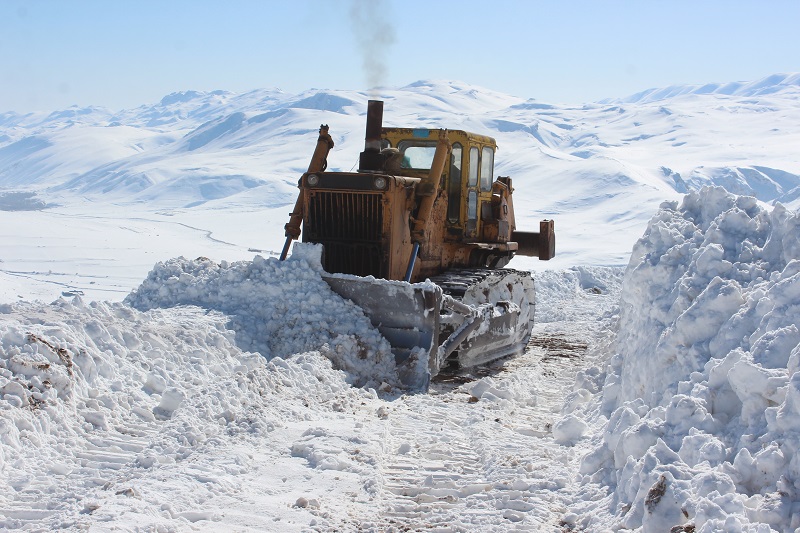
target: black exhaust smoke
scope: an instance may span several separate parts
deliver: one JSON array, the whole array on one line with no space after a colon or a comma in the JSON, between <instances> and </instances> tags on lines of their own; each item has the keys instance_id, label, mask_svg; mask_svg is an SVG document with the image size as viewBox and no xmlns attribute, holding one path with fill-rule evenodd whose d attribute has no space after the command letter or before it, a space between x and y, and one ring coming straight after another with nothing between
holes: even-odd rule
<instances>
[{"instance_id":1,"label":"black exhaust smoke","mask_svg":"<svg viewBox=\"0 0 800 533\"><path fill-rule=\"evenodd\" d=\"M365 143L365 150L360 154L359 169L360 172L383 171L383 159L380 153L381 149L382 118L383 112L383 101L373 100L369 100L368 103L366 128Z\"/></svg>"}]
</instances>

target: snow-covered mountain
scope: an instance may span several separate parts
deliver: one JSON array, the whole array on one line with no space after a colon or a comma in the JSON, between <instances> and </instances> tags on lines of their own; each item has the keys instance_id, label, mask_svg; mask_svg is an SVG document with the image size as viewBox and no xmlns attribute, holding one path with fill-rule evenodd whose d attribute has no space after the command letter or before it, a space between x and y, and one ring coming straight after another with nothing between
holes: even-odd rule
<instances>
[{"instance_id":1,"label":"snow-covered mountain","mask_svg":"<svg viewBox=\"0 0 800 533\"><path fill-rule=\"evenodd\" d=\"M791 74L775 74L756 81L743 82L711 83L700 85L676 85L665 88L652 88L627 97L616 99L604 99L601 103L639 103L659 101L685 95L723 95L747 97L756 97L774 94L780 92L800 91L800 72Z\"/></svg>"},{"instance_id":2,"label":"snow-covered mountain","mask_svg":"<svg viewBox=\"0 0 800 533\"><path fill-rule=\"evenodd\" d=\"M754 82L656 88L626 98L574 107L538 103L455 82L421 81L399 89L383 89L378 96L386 100L386 125L433 126L470 129L496 136L501 148L497 172L511 174L523 183L522 192L558 181L557 190L576 188L594 173L596 182L623 181L632 188L682 193L709 183L720 184L737 193L752 194L765 201L791 202L797 199L800 170L797 160L785 152L799 140L798 101L800 97L800 75L776 75ZM73 108L44 115L5 113L0 121L0 188L66 191L124 202L145 201L171 207L194 205L261 187L288 194L308 157L319 122L330 123L337 148L330 161L335 169L349 169L360 150L367 93L337 90L312 90L293 96L274 90L258 90L242 94L190 91L168 95L158 103L113 113L101 108ZM537 193L543 212L562 204ZM573 198L577 204L592 203L592 198Z\"/></svg>"},{"instance_id":3,"label":"snow-covered mountain","mask_svg":"<svg viewBox=\"0 0 800 533\"><path fill-rule=\"evenodd\" d=\"M17 209L13 223L24 219L18 209L46 205L51 209L27 214L26 235L15 237L36 247L44 246L39 228L58 232L50 217L60 214L56 205L68 208L70 217L81 211L99 223L98 214L108 209L102 235L109 235L121 205L130 216L149 225L134 232L148 234L147 240L118 244L131 238L129 229L108 240L137 265L131 280L140 280L152 263L146 254L162 260L177 254L214 256L221 241L235 250L233 259L245 258L248 250L276 250L281 246L284 218L296 194L296 184L312 153L319 123L329 124L336 146L328 159L331 170L352 170L362 149L366 101L371 98L385 99L384 123L388 126L446 127L489 134L499 141L496 174L513 176L519 228L536 228L541 218L555 218L559 244L557 256L547 267L589 264L625 265L632 245L659 204L706 185L720 185L737 194L753 195L763 201L800 206L800 162L794 152L800 141L800 75L776 75L754 82L656 89L616 101L567 106L527 100L459 82L429 80L373 92L313 89L296 95L265 89L242 93L189 91L167 95L159 102L117 112L91 106L37 114L3 113L0 120L0 204ZM215 238L205 247L175 247L166 228L152 229L163 222L182 231L189 227ZM32 262L15 262L14 254L3 253L6 271L36 272ZM516 267L543 269L536 259L516 258ZM80 240L91 243L94 231L88 228ZM83 259L104 263L107 259L93 254ZM94 290L85 283L74 281L75 289ZM13 203L32 194L33 202ZM120 297L134 286L129 282Z\"/></svg>"}]
</instances>

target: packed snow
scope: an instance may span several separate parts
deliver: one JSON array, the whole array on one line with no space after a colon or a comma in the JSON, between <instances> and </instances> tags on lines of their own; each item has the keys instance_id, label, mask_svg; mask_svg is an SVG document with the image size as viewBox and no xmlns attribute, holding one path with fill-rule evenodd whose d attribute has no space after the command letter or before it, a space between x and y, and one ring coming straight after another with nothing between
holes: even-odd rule
<instances>
[{"instance_id":1,"label":"packed snow","mask_svg":"<svg viewBox=\"0 0 800 533\"><path fill-rule=\"evenodd\" d=\"M512 267L536 270L536 326L525 355L437 380L427 394L407 394L397 382L390 348L357 307L333 293L322 279L316 247L298 246L287 262L275 258L306 151L293 147L321 122L342 123L336 146L350 157L360 149L365 94L319 90L297 97L276 92L175 94L157 104L114 114L93 108L43 116L3 114L0 126L0 458L0 530L237 531L484 531L794 532L800 525L800 217L797 202L800 168L792 150L799 138L797 75L781 75L759 82L653 90L625 99L573 108L528 101L452 83L421 82L393 93L397 124L447 121L498 137L500 173L514 176L516 211L528 227L544 216L556 218L560 260L549 265L516 260Z\"/></svg>"}]
</instances>

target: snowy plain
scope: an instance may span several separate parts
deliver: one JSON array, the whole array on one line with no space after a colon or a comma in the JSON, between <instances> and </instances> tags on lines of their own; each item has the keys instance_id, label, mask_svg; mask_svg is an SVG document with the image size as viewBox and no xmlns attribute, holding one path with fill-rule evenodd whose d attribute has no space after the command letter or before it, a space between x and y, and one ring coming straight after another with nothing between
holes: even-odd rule
<instances>
[{"instance_id":1,"label":"snowy plain","mask_svg":"<svg viewBox=\"0 0 800 533\"><path fill-rule=\"evenodd\" d=\"M800 237L797 231L800 196L800 75L778 75L754 82L652 90L618 100L570 106L526 100L455 82L426 81L383 91L385 125L461 128L491 135L498 139L497 173L514 178L518 228L534 228L540 218L555 218L559 253L549 264L517 257L510 267L537 270L536 326L526 355L434 386L428 395L406 395L393 382L388 347L355 308L326 289L311 251L301 249L288 262L277 262L285 222L321 123L329 123L336 146L329 159L330 169L350 171L362 146L367 93L312 90L297 96L265 89L244 94L185 92L133 110L71 109L45 114L0 114L0 525L11 530L248 531L793 531L800 526L800 303ZM189 296L193 305L176 307L176 295ZM367 348L369 365L353 355Z\"/></svg>"}]
</instances>

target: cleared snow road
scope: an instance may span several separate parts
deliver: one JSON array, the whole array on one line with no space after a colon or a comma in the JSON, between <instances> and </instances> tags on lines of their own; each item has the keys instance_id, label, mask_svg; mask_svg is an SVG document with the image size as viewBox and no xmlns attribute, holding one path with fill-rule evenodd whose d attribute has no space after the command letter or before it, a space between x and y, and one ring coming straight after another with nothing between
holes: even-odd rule
<instances>
[{"instance_id":1,"label":"cleared snow road","mask_svg":"<svg viewBox=\"0 0 800 533\"><path fill-rule=\"evenodd\" d=\"M359 330L294 261L262 260L251 265L231 265L223 272L239 306L228 315L200 307L159 308L144 313L122 304L60 300L52 304L32 303L0 306L0 384L4 413L0 443L0 528L37 530L72 529L175 531L557 531L576 490L572 485L578 459L588 444L577 425L559 429L563 404L578 405L584 396L571 392L576 375L605 355L601 347L612 316L605 312L618 302L619 276L610 269L576 270L538 274L539 318L531 348L524 356L502 362L481 376L437 384L428 395L383 395L347 384L358 377L332 368L329 359L304 347L313 340L303 327L324 306L329 328L340 333L313 342L332 353L348 352L345 332ZM251 295L256 309L282 319L278 341L263 348L278 355L269 361L257 353L241 351L253 328L269 319L245 313ZM192 274L217 272L208 261L186 263L179 281L153 287L171 287L184 295L190 292ZM307 320L288 321L277 305L283 301L318 303L301 312ZM266 288L279 286L295 295L284 299L258 297L256 279ZM286 269L304 280L291 285L280 274ZM232 324L231 317L244 314L254 321ZM162 266L165 277L175 264ZM245 284L234 284L237 272ZM137 295L144 299L147 283Z\"/></svg>"},{"instance_id":2,"label":"cleared snow road","mask_svg":"<svg viewBox=\"0 0 800 533\"><path fill-rule=\"evenodd\" d=\"M382 467L383 485L380 516L366 527L382 530L388 525L401 530L478 531L507 531L516 529L555 531L564 511L564 492L568 492L575 461L575 449L554 443L551 428L583 360L579 357L559 357L547 348L534 347L522 357L508 363L490 376L456 388L440 383L434 393L404 397L392 403L387 412L385 451ZM572 344L578 340L564 337L565 343ZM537 328L537 334L544 334L543 328Z\"/></svg>"},{"instance_id":3,"label":"cleared snow road","mask_svg":"<svg viewBox=\"0 0 800 533\"><path fill-rule=\"evenodd\" d=\"M501 362L475 375L454 376L437 382L429 394L403 396L383 404L376 413L383 418L382 451L378 468L380 486L374 507L361 507L367 516L355 516L339 524L328 522L324 526L357 531L439 531L444 532L489 531L560 531L569 525L562 523L568 504L576 499L573 481L580 457L585 451L579 429L562 429L554 439L553 427L561 418L566 399L573 406L583 401L581 396L572 392L576 374L593 365L596 359L608 356L603 350L612 317L607 311L615 305L616 286L610 295L580 288L568 298L552 306L567 314L561 320L537 324L528 350L523 356Z\"/></svg>"}]
</instances>

